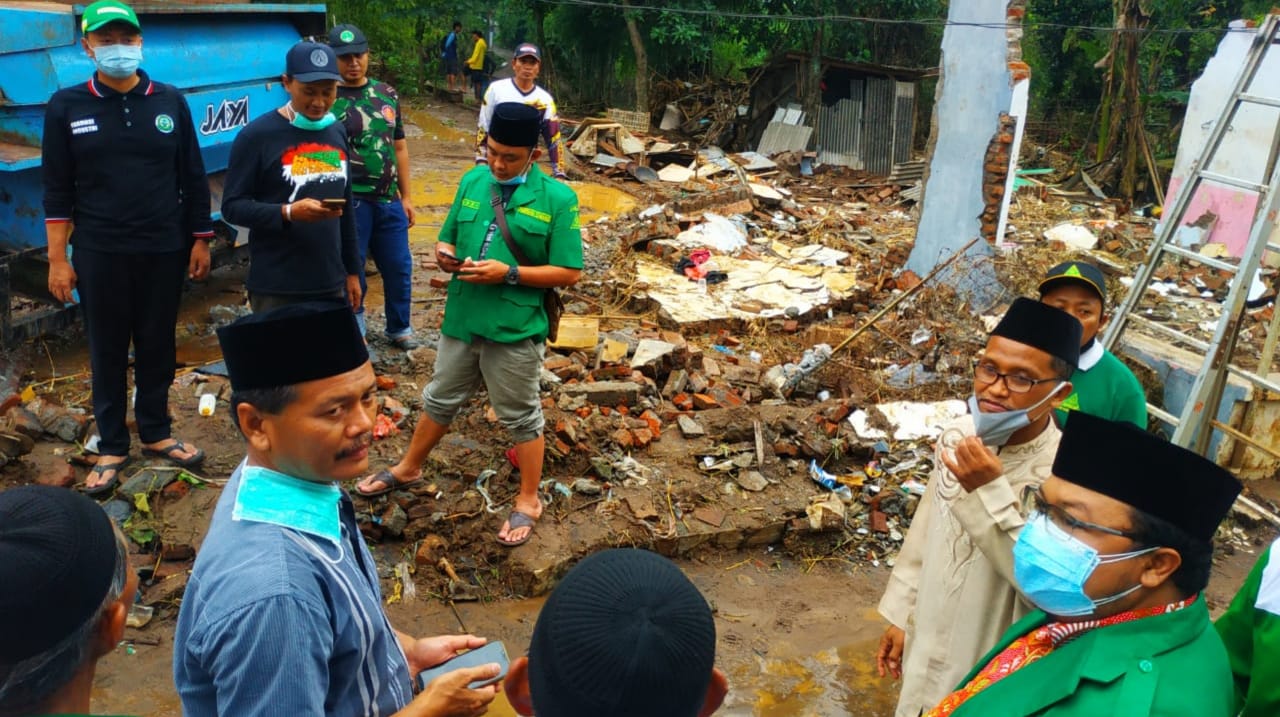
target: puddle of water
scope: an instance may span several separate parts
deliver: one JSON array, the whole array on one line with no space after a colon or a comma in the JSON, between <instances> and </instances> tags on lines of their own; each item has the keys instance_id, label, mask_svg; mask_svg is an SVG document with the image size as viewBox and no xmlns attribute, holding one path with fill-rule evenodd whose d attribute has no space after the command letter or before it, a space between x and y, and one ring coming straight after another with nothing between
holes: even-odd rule
<instances>
[{"instance_id":1,"label":"puddle of water","mask_svg":"<svg viewBox=\"0 0 1280 717\"><path fill-rule=\"evenodd\" d=\"M446 141L473 142L476 136L475 123L473 119L471 126L461 126L445 122L424 110L408 108L404 111L405 117L414 125L421 129L423 133L422 140L431 141Z\"/></svg>"},{"instance_id":2,"label":"puddle of water","mask_svg":"<svg viewBox=\"0 0 1280 717\"><path fill-rule=\"evenodd\" d=\"M754 668L748 665L734 671L731 682L745 687L732 693L724 713L730 717L795 717L807 715L875 717L892 714L896 703L896 690L877 676L872 658L877 640L849 644L799 657L760 657Z\"/></svg>"},{"instance_id":3,"label":"puddle of water","mask_svg":"<svg viewBox=\"0 0 1280 717\"><path fill-rule=\"evenodd\" d=\"M619 189L609 186L579 182L570 184L578 195L580 208L580 216L583 223L590 222L604 215L615 217L638 206L637 198Z\"/></svg>"}]
</instances>

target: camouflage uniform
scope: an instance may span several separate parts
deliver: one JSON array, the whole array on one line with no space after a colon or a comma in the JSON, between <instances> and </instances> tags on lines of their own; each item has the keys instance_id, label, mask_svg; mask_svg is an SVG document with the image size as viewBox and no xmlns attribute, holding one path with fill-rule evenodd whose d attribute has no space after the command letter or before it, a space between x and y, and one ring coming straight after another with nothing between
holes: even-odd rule
<instances>
[{"instance_id":1,"label":"camouflage uniform","mask_svg":"<svg viewBox=\"0 0 1280 717\"><path fill-rule=\"evenodd\" d=\"M408 219L399 196L395 143L405 138L397 91L388 84L369 79L359 87L339 86L337 99L331 111L345 127L349 140L349 169L355 220L360 251L360 280L362 289L368 287L363 269L367 258L372 257L381 275L385 296L386 336L393 341L412 340L410 320L412 268L413 259L408 247ZM364 330L363 305L357 315Z\"/></svg>"},{"instance_id":2,"label":"camouflage uniform","mask_svg":"<svg viewBox=\"0 0 1280 717\"><path fill-rule=\"evenodd\" d=\"M390 85L370 79L361 87L339 87L337 100L330 111L345 125L350 142L350 176L354 195L380 199L391 198L397 196L397 174L394 141L405 138L397 91Z\"/></svg>"}]
</instances>

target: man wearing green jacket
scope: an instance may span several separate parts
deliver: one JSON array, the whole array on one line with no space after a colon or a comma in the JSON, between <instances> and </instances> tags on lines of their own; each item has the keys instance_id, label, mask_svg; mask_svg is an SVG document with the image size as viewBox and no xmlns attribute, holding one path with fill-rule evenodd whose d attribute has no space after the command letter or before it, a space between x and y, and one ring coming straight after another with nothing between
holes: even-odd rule
<instances>
[{"instance_id":1,"label":"man wearing green jacket","mask_svg":"<svg viewBox=\"0 0 1280 717\"><path fill-rule=\"evenodd\" d=\"M928 717L1119 716L1232 717L1231 669L1221 640L1212 628L1203 594L1211 572L1213 535L1242 487L1232 475L1208 460L1127 424L1073 411L1065 427L1050 478L1026 495L1031 514L1014 547L1014 573L1020 592L1038 608L1014 625L947 698L924 714Z\"/></svg>"},{"instance_id":2,"label":"man wearing green jacket","mask_svg":"<svg viewBox=\"0 0 1280 717\"><path fill-rule=\"evenodd\" d=\"M1114 421L1127 421L1141 428L1147 428L1147 411L1145 394L1139 381L1121 360L1101 345L1096 336L1107 322L1105 276L1097 267L1081 261L1067 261L1051 268L1039 285L1042 302L1071 314L1079 320L1083 328L1083 335L1079 363L1071 378L1073 392L1055 409L1060 423L1065 422L1070 411L1080 411Z\"/></svg>"},{"instance_id":3,"label":"man wearing green jacket","mask_svg":"<svg viewBox=\"0 0 1280 717\"><path fill-rule=\"evenodd\" d=\"M455 274L448 286L445 313L432 381L423 392L424 413L417 425L409 448L398 464L366 478L355 490L365 496L379 495L422 479L422 464L482 379L495 413L513 437L520 471L520 490L510 514L497 536L500 543L512 547L527 542L543 509L537 493L544 459L543 416L540 398L540 375L550 321L543 305L546 290L574 285L580 277L583 259L577 197L569 186L547 176L535 165L542 112L523 103L502 103L495 107L487 141L488 165L477 166L464 176L436 244L436 258L441 270ZM519 260L506 239L495 209L501 210L514 242L528 263Z\"/></svg>"},{"instance_id":4,"label":"man wearing green jacket","mask_svg":"<svg viewBox=\"0 0 1280 717\"><path fill-rule=\"evenodd\" d=\"M1280 541L1276 541L1262 555L1228 609L1214 624L1226 647L1235 681L1235 708L1232 714L1239 713L1240 717L1273 717L1280 714L1280 559L1271 560Z\"/></svg>"}]
</instances>

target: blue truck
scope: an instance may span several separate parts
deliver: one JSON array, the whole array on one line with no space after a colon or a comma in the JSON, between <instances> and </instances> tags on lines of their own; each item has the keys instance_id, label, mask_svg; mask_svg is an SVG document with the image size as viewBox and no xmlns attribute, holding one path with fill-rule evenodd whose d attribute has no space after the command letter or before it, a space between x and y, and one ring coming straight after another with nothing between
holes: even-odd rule
<instances>
[{"instance_id":1,"label":"blue truck","mask_svg":"<svg viewBox=\"0 0 1280 717\"><path fill-rule=\"evenodd\" d=\"M81 46L80 20L84 4L0 1L0 112L0 346L10 346L69 324L79 312L56 302L47 290L47 248L42 205L41 138L45 105L56 90L87 81L95 69ZM301 38L324 35L326 19L324 4L201 2L134 3L145 36L144 68L156 79L176 86L184 93L199 131L203 160L211 181L214 219L219 220L222 181L234 137L250 120L283 104L287 99L280 82L286 51ZM219 237L214 243L215 266L226 261L244 241L234 228L218 220Z\"/></svg>"}]
</instances>

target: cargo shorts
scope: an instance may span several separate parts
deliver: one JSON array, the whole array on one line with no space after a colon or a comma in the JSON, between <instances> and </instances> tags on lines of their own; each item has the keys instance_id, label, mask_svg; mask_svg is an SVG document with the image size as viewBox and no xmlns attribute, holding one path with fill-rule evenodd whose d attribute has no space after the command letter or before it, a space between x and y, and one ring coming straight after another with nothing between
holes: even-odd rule
<instances>
[{"instance_id":1,"label":"cargo shorts","mask_svg":"<svg viewBox=\"0 0 1280 717\"><path fill-rule=\"evenodd\" d=\"M499 343L477 337L470 343L443 335L439 341L433 376L422 395L426 415L441 425L449 425L483 380L494 411L517 445L541 437L544 427L544 419L540 396L540 380L546 344L531 338L513 343Z\"/></svg>"}]
</instances>

